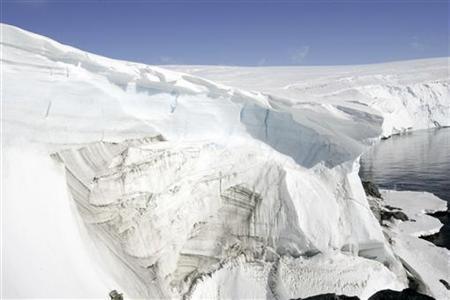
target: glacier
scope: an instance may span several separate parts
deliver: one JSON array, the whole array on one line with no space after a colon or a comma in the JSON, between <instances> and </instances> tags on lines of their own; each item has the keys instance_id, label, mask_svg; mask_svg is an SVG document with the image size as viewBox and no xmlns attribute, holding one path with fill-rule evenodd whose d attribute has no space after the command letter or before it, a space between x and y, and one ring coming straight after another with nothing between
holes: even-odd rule
<instances>
[{"instance_id":1,"label":"glacier","mask_svg":"<svg viewBox=\"0 0 450 300\"><path fill-rule=\"evenodd\" d=\"M370 208L358 175L360 154L381 138L405 131L450 125L448 58L444 58L364 66L328 67L268 67L174 66L160 67L110 59L76 49L7 24L2 24L2 207L3 296L8 297L78 297L103 298L112 289L123 291L126 298L255 298L286 299L304 297L327 292L358 296L365 299L380 289L401 290L407 286L411 269L407 270ZM446 293L423 280L423 291L439 299Z\"/></svg>"}]
</instances>

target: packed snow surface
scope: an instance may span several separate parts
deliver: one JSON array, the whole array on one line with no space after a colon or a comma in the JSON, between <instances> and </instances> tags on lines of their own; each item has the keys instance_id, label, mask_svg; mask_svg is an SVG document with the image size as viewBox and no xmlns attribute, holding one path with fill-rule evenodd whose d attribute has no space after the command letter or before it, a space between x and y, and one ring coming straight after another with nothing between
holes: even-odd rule
<instances>
[{"instance_id":1,"label":"packed snow surface","mask_svg":"<svg viewBox=\"0 0 450 300\"><path fill-rule=\"evenodd\" d=\"M9 25L1 25L2 42L3 209L2 213L3 297L86 297L103 298L113 288L123 292L126 297L166 298L230 298L238 297L287 299L327 292L345 293L366 298L375 291L386 288L401 290L407 285L406 272L370 209L358 175L360 153L381 136L404 130L449 125L447 58L382 65L339 68L271 68L249 69L210 67L177 67L189 73L199 73L206 78L157 67L105 58L67 46Z\"/></svg>"},{"instance_id":2,"label":"packed snow surface","mask_svg":"<svg viewBox=\"0 0 450 300\"><path fill-rule=\"evenodd\" d=\"M402 285L397 280L394 274L378 263L356 256L350 256L339 253L332 253L328 254L319 254L312 257L301 257L297 258L287 257L280 258L276 263L270 263L259 261L247 262L241 257L227 263L217 271L201 278L196 282L188 295L187 299L292 299L326 293L335 293L356 296L366 299L379 290L380 286L395 290L402 289Z\"/></svg>"},{"instance_id":3,"label":"packed snow surface","mask_svg":"<svg viewBox=\"0 0 450 300\"><path fill-rule=\"evenodd\" d=\"M430 193L426 192L396 191L383 190L382 195L385 203L393 207L401 208L404 213L412 220L405 222L399 222L398 226L400 231L404 232L404 233L419 237L419 236L433 234L439 231L443 224L438 219L427 214L439 211L447 211L447 202Z\"/></svg>"},{"instance_id":4,"label":"packed snow surface","mask_svg":"<svg viewBox=\"0 0 450 300\"><path fill-rule=\"evenodd\" d=\"M431 243L418 237L426 233L431 234L439 231L443 224L439 220L426 214L441 211L447 210L447 203L432 194L425 192L391 191L384 190L382 194L385 204L394 207L399 208L408 215L409 220L405 221L395 220L393 225L389 226L386 231L395 253L399 256L405 266L420 282L422 291L438 299L450 299L450 292L440 280L450 283L450 253L446 248L437 247Z\"/></svg>"}]
</instances>

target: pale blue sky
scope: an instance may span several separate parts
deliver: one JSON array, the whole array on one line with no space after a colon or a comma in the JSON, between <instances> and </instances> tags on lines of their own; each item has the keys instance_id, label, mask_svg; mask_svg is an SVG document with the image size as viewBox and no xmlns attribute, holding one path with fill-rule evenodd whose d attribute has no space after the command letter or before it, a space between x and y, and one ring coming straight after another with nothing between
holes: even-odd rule
<instances>
[{"instance_id":1,"label":"pale blue sky","mask_svg":"<svg viewBox=\"0 0 450 300\"><path fill-rule=\"evenodd\" d=\"M335 1L331 0L303 1L238 1L234 0L120 1L91 1L39 0L11 1L5 0L2 9L2 22L18 26L88 51L111 57L153 64L214 64L237 65L318 65L359 64L432 57L449 56L449 6L447 1L386 0L365 0Z\"/></svg>"}]
</instances>

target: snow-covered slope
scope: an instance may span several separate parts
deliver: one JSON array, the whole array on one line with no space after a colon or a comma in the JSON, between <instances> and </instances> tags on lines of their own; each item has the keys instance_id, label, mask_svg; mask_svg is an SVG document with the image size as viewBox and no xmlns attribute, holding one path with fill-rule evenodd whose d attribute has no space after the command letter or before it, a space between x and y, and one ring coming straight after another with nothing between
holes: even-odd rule
<instances>
[{"instance_id":1,"label":"snow-covered slope","mask_svg":"<svg viewBox=\"0 0 450 300\"><path fill-rule=\"evenodd\" d=\"M228 67L206 66L169 66L168 68L200 76L232 86L262 92L270 96L276 102L281 101L287 105L295 107L316 103L332 105L338 107L347 106L351 103L357 103L368 106L383 118L383 135L387 136L410 129L422 129L450 125L449 89L449 58L438 58L413 61L397 62L371 65L351 66L317 67Z\"/></svg>"},{"instance_id":2,"label":"snow-covered slope","mask_svg":"<svg viewBox=\"0 0 450 300\"><path fill-rule=\"evenodd\" d=\"M385 288L400 289L406 286L406 274L384 237L380 226L370 210L358 176L358 157L371 142L387 132L387 115L366 102L341 100L337 96L331 101L321 101L317 90L309 95L304 91L294 104L287 96L245 84L241 87L231 87L192 75L145 65L109 59L75 49L8 25L2 25L2 54L3 197L2 225L4 272L2 294L8 297L104 297L111 289L119 289L129 297L216 297L226 290L222 296L305 297L319 291L345 293L366 297L374 291ZM435 123L445 125L449 118L448 80L439 68L430 67L429 76L438 83L432 86L427 75L418 75L416 84L424 86L430 97L416 97L431 113L416 116L417 129ZM246 294L246 289L230 280L247 282L255 286L255 294ZM307 272L313 280L306 284L299 270ZM411 103L410 99L398 92L398 102ZM330 262L339 265L340 272L330 272ZM338 93L338 86L330 84L328 94Z\"/></svg>"}]
</instances>

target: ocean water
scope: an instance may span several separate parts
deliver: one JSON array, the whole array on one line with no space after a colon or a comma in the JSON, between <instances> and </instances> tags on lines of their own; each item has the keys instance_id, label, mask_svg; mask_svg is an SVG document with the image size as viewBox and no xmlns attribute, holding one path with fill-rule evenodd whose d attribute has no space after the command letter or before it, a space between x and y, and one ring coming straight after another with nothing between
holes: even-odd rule
<instances>
[{"instance_id":1,"label":"ocean water","mask_svg":"<svg viewBox=\"0 0 450 300\"><path fill-rule=\"evenodd\" d=\"M368 150L361 158L361 164L360 175L363 180L368 180L374 182L382 188L400 190L423 191L431 192L442 199L450 203L450 128L417 131L402 135L392 137L381 142ZM440 233L432 238L430 238L435 244L446 247L450 247L450 231L449 214L448 213L439 213L435 215L445 224Z\"/></svg>"},{"instance_id":2,"label":"ocean water","mask_svg":"<svg viewBox=\"0 0 450 300\"><path fill-rule=\"evenodd\" d=\"M384 188L402 190L425 191L431 192L442 199L450 202L450 128L418 131L398 136L395 136L383 141L371 148L361 157L361 164L360 175L363 179L372 181Z\"/></svg>"}]
</instances>

